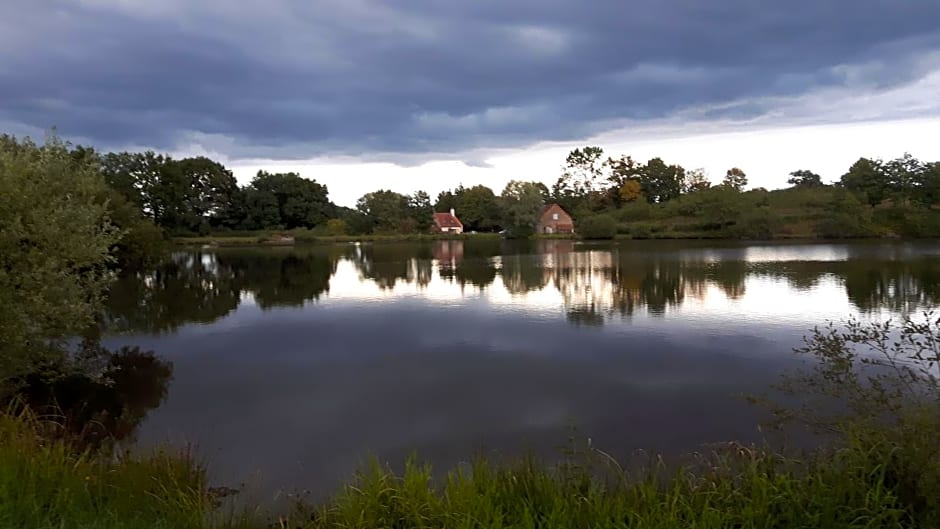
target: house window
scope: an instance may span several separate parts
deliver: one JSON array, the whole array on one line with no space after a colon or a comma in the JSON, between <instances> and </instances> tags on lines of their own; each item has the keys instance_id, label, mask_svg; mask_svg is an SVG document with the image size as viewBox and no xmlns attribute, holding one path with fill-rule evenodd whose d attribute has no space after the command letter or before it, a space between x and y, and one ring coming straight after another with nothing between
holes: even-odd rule
<instances>
[{"instance_id":1,"label":"house window","mask_svg":"<svg viewBox=\"0 0 940 529\"><path fill-rule=\"evenodd\" d=\"M559 214L557 213L553 213L552 216L552 220L556 221L559 220Z\"/></svg>"}]
</instances>

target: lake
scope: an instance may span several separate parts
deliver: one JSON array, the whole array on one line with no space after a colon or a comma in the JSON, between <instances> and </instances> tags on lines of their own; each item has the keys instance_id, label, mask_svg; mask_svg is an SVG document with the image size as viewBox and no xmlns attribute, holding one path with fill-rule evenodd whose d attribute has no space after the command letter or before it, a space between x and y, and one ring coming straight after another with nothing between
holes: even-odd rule
<instances>
[{"instance_id":1,"label":"lake","mask_svg":"<svg viewBox=\"0 0 940 529\"><path fill-rule=\"evenodd\" d=\"M149 407L136 435L142 445L192 443L209 463L214 482L227 485L245 484L264 500L279 491L307 490L316 498L335 491L370 454L398 465L414 452L441 468L449 468L479 453L511 458L529 450L551 457L575 434L619 458L640 449L676 454L699 449L704 443L759 440L758 413L740 396L764 391L801 361L790 351L813 326L852 315L880 320L932 307L940 295L940 246L937 242L735 243L695 241L598 243L552 240L518 242L489 240L180 251L154 269L122 277L112 291L107 318L107 346L137 345L172 363L172 380L141 400Z\"/></svg>"}]
</instances>

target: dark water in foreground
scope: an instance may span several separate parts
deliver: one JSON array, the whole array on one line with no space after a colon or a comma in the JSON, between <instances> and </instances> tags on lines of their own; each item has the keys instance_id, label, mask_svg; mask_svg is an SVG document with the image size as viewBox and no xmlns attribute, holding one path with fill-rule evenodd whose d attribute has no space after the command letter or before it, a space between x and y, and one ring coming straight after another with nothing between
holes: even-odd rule
<instances>
[{"instance_id":1,"label":"dark water in foreground","mask_svg":"<svg viewBox=\"0 0 940 529\"><path fill-rule=\"evenodd\" d=\"M431 243L240 249L179 253L157 269L123 278L112 293L108 345L140 345L174 364L164 403L149 413L136 434L141 443L194 443L210 464L215 481L229 485L246 482L263 496L278 490L310 490L316 497L334 491L370 453L395 463L416 452L439 467L450 467L481 451L511 457L528 447L542 454L555 454L576 425L579 434L619 458L640 448L668 453L691 451L709 442L758 439L757 414L739 395L762 392L797 361L790 352L812 326L851 315L881 319L933 306L940 295L940 247L939 243L755 244L675 242L588 243L545 241L523 243L440 241Z\"/></svg>"}]
</instances>

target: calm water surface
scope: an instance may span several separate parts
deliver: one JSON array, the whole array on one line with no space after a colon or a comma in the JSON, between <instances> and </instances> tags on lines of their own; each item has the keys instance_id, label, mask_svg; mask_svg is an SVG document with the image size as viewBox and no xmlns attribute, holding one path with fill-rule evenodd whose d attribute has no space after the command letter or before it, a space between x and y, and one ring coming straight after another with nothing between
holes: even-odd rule
<instances>
[{"instance_id":1,"label":"calm water surface","mask_svg":"<svg viewBox=\"0 0 940 529\"><path fill-rule=\"evenodd\" d=\"M940 243L752 244L676 242L585 243L575 242L437 241L432 243L343 245L288 248L238 249L178 253L158 268L122 278L110 298L108 345L140 345L172 363L174 373L162 405L150 411L136 435L142 443L194 443L210 464L214 480L226 484L248 483L263 495L279 490L308 490L317 497L335 490L369 454L398 463L414 451L439 467L450 467L480 451L510 458L527 448L543 454L557 453L576 426L578 434L619 457L643 449L679 454L712 442L758 439L757 414L739 396L763 391L799 361L789 352L812 326L851 315L881 319L920 310L940 298Z\"/></svg>"}]
</instances>

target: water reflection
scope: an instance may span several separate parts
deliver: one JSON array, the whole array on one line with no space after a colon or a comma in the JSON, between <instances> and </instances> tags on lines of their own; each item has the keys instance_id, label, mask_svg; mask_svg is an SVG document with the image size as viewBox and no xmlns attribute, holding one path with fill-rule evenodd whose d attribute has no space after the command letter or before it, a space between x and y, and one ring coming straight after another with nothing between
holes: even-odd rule
<instances>
[{"instance_id":1,"label":"water reflection","mask_svg":"<svg viewBox=\"0 0 940 529\"><path fill-rule=\"evenodd\" d=\"M281 306L302 306L305 302L319 299L321 295L328 292L330 278L335 271L336 259L327 255L269 252L259 250L249 253L222 253L204 258L212 261L217 269L224 270L223 275L235 278L229 286L244 293L250 293L259 307L263 309Z\"/></svg>"},{"instance_id":2,"label":"water reflection","mask_svg":"<svg viewBox=\"0 0 940 529\"><path fill-rule=\"evenodd\" d=\"M87 445L95 445L109 439L122 440L133 437L138 427L151 410L158 408L166 400L168 384L172 377L173 369L170 363L136 347L124 347L116 351L109 351L97 344L86 344L86 348L82 353L84 370L69 369L56 376L46 370L32 374L23 379L23 389L18 395L29 407L41 414L51 413L62 419L62 424L74 438Z\"/></svg>"},{"instance_id":3,"label":"water reflection","mask_svg":"<svg viewBox=\"0 0 940 529\"><path fill-rule=\"evenodd\" d=\"M478 450L492 448L509 455L526 446L545 456L555 455L573 425L619 459L639 448L676 454L728 439L759 442L756 413L739 396L763 392L797 364L790 353L811 326L859 312L892 315L934 304L940 296L940 247L934 243L770 244L756 245L688 242L595 244L558 240L515 242L497 240L394 244L366 244L183 252L150 272L123 277L112 295L108 319L113 331L138 334L105 337L114 345L133 343L172 360L174 381L168 400L140 427L141 442L193 442L208 451L220 484L268 481L260 487L309 489L316 495L331 493L369 453L395 463L416 452L441 468L449 468Z\"/></svg>"},{"instance_id":4,"label":"water reflection","mask_svg":"<svg viewBox=\"0 0 940 529\"><path fill-rule=\"evenodd\" d=\"M432 255L427 246L422 246L396 244L378 245L370 244L368 245L356 245L351 254L351 259L355 264L362 280L372 280L383 289L392 289L400 282L417 285L423 287L429 284L432 274Z\"/></svg>"},{"instance_id":5,"label":"water reflection","mask_svg":"<svg viewBox=\"0 0 940 529\"><path fill-rule=\"evenodd\" d=\"M108 302L107 327L111 332L165 333L188 323L210 323L232 313L242 304L250 301L262 309L293 307L329 299L388 299L407 294L456 301L476 291L493 303L511 305L521 310L555 307L571 324L597 326L615 318L629 319L638 314L661 317L676 309L749 299L765 304L765 310L771 314L782 304L800 303L802 294L822 288L838 291L859 311L912 312L940 300L940 260L932 244L781 245L720 247L682 243L585 244L572 241L550 240L542 241L437 241L430 243L337 245L318 247L242 249L178 253L157 268L120 277Z\"/></svg>"}]
</instances>

